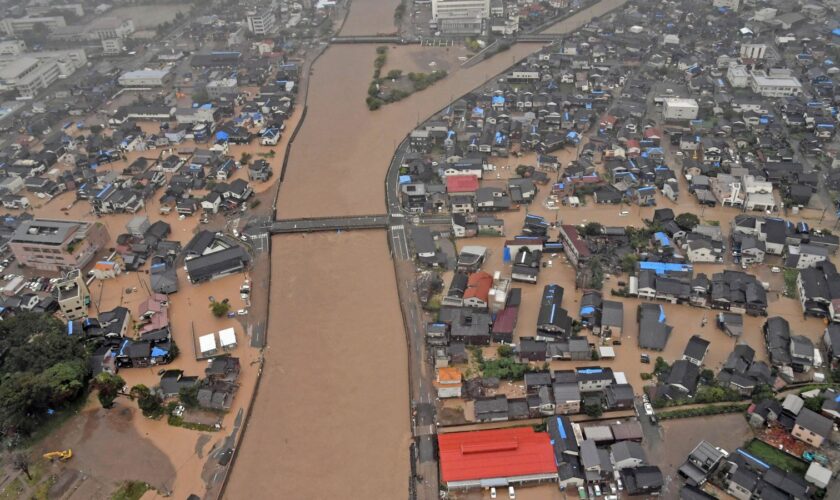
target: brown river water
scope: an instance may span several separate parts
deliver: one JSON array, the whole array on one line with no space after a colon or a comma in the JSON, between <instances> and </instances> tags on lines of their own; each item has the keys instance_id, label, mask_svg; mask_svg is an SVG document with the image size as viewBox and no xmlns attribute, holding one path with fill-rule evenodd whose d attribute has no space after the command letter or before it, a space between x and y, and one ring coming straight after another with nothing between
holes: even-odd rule
<instances>
[{"instance_id":1,"label":"brown river water","mask_svg":"<svg viewBox=\"0 0 840 500\"><path fill-rule=\"evenodd\" d=\"M263 497L321 499L345 498L350 490L353 498L397 499L407 497L410 431L406 344L391 261L384 232L368 231L354 233L278 236L273 239L271 305L263 379L226 494L227 498ZM314 66L310 86L308 114L294 144L278 203L278 218L378 213L385 212L384 177L395 147L418 122L536 49L539 45L519 45L469 69L461 70L458 58L467 54L463 47L437 48L413 46L391 46L386 68L419 71L446 68L449 77L399 103L369 112L364 101L373 69L375 45L339 45L330 47ZM370 0L354 0L343 34L367 34L390 31L393 6ZM581 24L586 17L582 13L561 24L564 31ZM595 7L596 16L606 10L601 4L622 4L620 0L608 0Z\"/></svg>"}]
</instances>

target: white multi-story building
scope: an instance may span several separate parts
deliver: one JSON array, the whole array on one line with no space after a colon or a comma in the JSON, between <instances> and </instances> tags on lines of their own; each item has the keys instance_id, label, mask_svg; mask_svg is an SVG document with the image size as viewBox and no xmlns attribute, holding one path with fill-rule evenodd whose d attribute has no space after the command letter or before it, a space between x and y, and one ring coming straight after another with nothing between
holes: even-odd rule
<instances>
[{"instance_id":1,"label":"white multi-story building","mask_svg":"<svg viewBox=\"0 0 840 500\"><path fill-rule=\"evenodd\" d=\"M26 50L26 45L24 41L20 40L7 40L3 41L0 41L0 55L18 55Z\"/></svg>"},{"instance_id":2,"label":"white multi-story building","mask_svg":"<svg viewBox=\"0 0 840 500\"><path fill-rule=\"evenodd\" d=\"M10 36L23 32L32 31L36 25L43 25L49 30L66 26L66 22L63 16L28 17L28 16L20 18L7 18L0 21L0 31Z\"/></svg>"},{"instance_id":3,"label":"white multi-story building","mask_svg":"<svg viewBox=\"0 0 840 500\"><path fill-rule=\"evenodd\" d=\"M111 55L118 54L122 53L123 45L122 39L116 38L110 38L108 39L102 39L101 42L103 49L104 54Z\"/></svg>"},{"instance_id":4,"label":"white multi-story building","mask_svg":"<svg viewBox=\"0 0 840 500\"><path fill-rule=\"evenodd\" d=\"M699 110L698 102L694 99L680 98L668 98L664 100L663 117L667 120L692 120L697 118Z\"/></svg>"},{"instance_id":5,"label":"white multi-story building","mask_svg":"<svg viewBox=\"0 0 840 500\"><path fill-rule=\"evenodd\" d=\"M798 79L792 75L791 71L786 69L770 69L769 72L761 70L754 70L750 72L750 86L754 92L765 97L784 97L802 94L802 85Z\"/></svg>"},{"instance_id":6,"label":"white multi-story building","mask_svg":"<svg viewBox=\"0 0 840 500\"><path fill-rule=\"evenodd\" d=\"M269 9L263 9L247 12L246 17L249 31L259 36L270 34L274 32L276 19L273 11Z\"/></svg>"},{"instance_id":7,"label":"white multi-story building","mask_svg":"<svg viewBox=\"0 0 840 500\"><path fill-rule=\"evenodd\" d=\"M740 57L743 59L748 59L757 60L764 59L766 54L767 49L767 45L762 43L746 43L741 45L740 50Z\"/></svg>"},{"instance_id":8,"label":"white multi-story building","mask_svg":"<svg viewBox=\"0 0 840 500\"><path fill-rule=\"evenodd\" d=\"M750 75L745 65L733 65L728 67L726 77L731 86L735 88L747 88L750 84Z\"/></svg>"},{"instance_id":9,"label":"white multi-story building","mask_svg":"<svg viewBox=\"0 0 840 500\"><path fill-rule=\"evenodd\" d=\"M56 61L40 60L34 57L23 56L25 57L15 57L11 60L6 62L0 62L0 88L13 89L17 90L22 97L30 98L35 96L38 91L47 87L60 77L61 71Z\"/></svg>"},{"instance_id":10,"label":"white multi-story building","mask_svg":"<svg viewBox=\"0 0 840 500\"><path fill-rule=\"evenodd\" d=\"M738 10L740 4L740 0L713 0L713 7L719 8L724 7L722 8L727 8L734 11Z\"/></svg>"},{"instance_id":11,"label":"white multi-story building","mask_svg":"<svg viewBox=\"0 0 840 500\"><path fill-rule=\"evenodd\" d=\"M101 40L112 39L117 38L121 39L126 38L135 32L135 26L132 19L121 19L113 17L97 19L89 28L89 31Z\"/></svg>"},{"instance_id":12,"label":"white multi-story building","mask_svg":"<svg viewBox=\"0 0 840 500\"><path fill-rule=\"evenodd\" d=\"M485 23L490 17L490 0L432 0L432 22L436 23L440 31L447 33L472 34L481 33Z\"/></svg>"}]
</instances>

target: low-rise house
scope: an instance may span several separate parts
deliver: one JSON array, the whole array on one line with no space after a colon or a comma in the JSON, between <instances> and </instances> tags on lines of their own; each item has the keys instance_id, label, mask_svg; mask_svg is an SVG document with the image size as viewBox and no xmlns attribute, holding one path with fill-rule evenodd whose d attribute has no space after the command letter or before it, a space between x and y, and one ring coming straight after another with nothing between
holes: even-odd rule
<instances>
[{"instance_id":1,"label":"low-rise house","mask_svg":"<svg viewBox=\"0 0 840 500\"><path fill-rule=\"evenodd\" d=\"M438 368L435 384L437 391L437 397L442 399L447 398L457 398L461 397L462 385L462 378L460 369L455 367L446 367L444 368Z\"/></svg>"},{"instance_id":2,"label":"low-rise house","mask_svg":"<svg viewBox=\"0 0 840 500\"><path fill-rule=\"evenodd\" d=\"M686 461L679 469L680 476L686 478L688 483L693 485L702 486L706 481L715 471L721 463L728 455L725 451L717 447L706 441L701 441L689 454Z\"/></svg>"},{"instance_id":3,"label":"low-rise house","mask_svg":"<svg viewBox=\"0 0 840 500\"><path fill-rule=\"evenodd\" d=\"M508 420L508 401L506 396L502 395L498 395L493 397L477 399L474 403L474 417L477 422L495 422Z\"/></svg>"},{"instance_id":4,"label":"low-rise house","mask_svg":"<svg viewBox=\"0 0 840 500\"><path fill-rule=\"evenodd\" d=\"M766 346L768 351L771 364L775 366L786 366L791 364L790 345L791 339L789 322L781 317L771 317L764 323L763 330Z\"/></svg>"},{"instance_id":5,"label":"low-rise house","mask_svg":"<svg viewBox=\"0 0 840 500\"><path fill-rule=\"evenodd\" d=\"M575 414L580 412L581 404L581 395L579 387L576 382L556 382L552 385L552 389L555 405L555 413L559 415Z\"/></svg>"},{"instance_id":6,"label":"low-rise house","mask_svg":"<svg viewBox=\"0 0 840 500\"><path fill-rule=\"evenodd\" d=\"M814 447L819 448L830 435L832 431L833 425L832 420L821 415L807 408L802 408L796 418L794 426L791 434L796 438Z\"/></svg>"},{"instance_id":7,"label":"low-rise house","mask_svg":"<svg viewBox=\"0 0 840 500\"><path fill-rule=\"evenodd\" d=\"M648 465L631 468L625 468L619 471L621 479L628 494L631 495L656 495L662 488L664 484L664 479L661 470L656 466L646 466Z\"/></svg>"},{"instance_id":8,"label":"low-rise house","mask_svg":"<svg viewBox=\"0 0 840 500\"><path fill-rule=\"evenodd\" d=\"M690 338L681 358L698 366L702 366L710 342L698 335L694 335Z\"/></svg>"},{"instance_id":9,"label":"low-rise house","mask_svg":"<svg viewBox=\"0 0 840 500\"><path fill-rule=\"evenodd\" d=\"M641 445L632 441L620 441L610 446L610 454L613 465L613 469L619 471L628 468L633 468L641 466L647 462L647 457Z\"/></svg>"},{"instance_id":10,"label":"low-rise house","mask_svg":"<svg viewBox=\"0 0 840 500\"><path fill-rule=\"evenodd\" d=\"M639 333L638 344L640 348L660 351L664 349L672 330L671 326L667 324L664 309L661 305L643 303L638 306L637 314L639 327Z\"/></svg>"}]
</instances>

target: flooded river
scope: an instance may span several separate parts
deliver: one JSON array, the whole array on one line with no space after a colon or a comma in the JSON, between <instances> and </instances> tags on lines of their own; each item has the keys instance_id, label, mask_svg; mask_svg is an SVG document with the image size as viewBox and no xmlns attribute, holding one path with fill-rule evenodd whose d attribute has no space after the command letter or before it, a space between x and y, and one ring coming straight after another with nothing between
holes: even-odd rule
<instances>
[{"instance_id":1,"label":"flooded river","mask_svg":"<svg viewBox=\"0 0 840 500\"><path fill-rule=\"evenodd\" d=\"M370 232L283 236L272 240L272 281L268 341L262 382L226 494L228 498L263 497L268 490L283 498L329 499L346 497L351 487L353 498L406 498L409 472L408 447L410 440L406 342L385 232ZM364 101L373 70L375 45L338 45L329 48L314 66L310 82L308 115L294 143L278 202L278 218L377 213L384 212L384 177L395 147L418 122L540 46L519 45L469 69L461 70L459 57L467 55L462 47L437 48L414 46L391 46L386 68L428 72L442 67L449 71L449 77L399 103L369 112ZM354 1L343 34L369 34L391 30L394 2Z\"/></svg>"}]
</instances>

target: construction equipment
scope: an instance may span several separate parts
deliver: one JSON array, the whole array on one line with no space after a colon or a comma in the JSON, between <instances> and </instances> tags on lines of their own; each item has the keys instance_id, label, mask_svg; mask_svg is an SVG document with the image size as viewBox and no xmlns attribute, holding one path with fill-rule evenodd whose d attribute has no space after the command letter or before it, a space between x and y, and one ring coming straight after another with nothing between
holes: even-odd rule
<instances>
[{"instance_id":1,"label":"construction equipment","mask_svg":"<svg viewBox=\"0 0 840 500\"><path fill-rule=\"evenodd\" d=\"M53 461L57 459L61 461L66 461L72 458L73 454L71 449L60 451L54 451L43 454L43 458L48 460Z\"/></svg>"}]
</instances>

